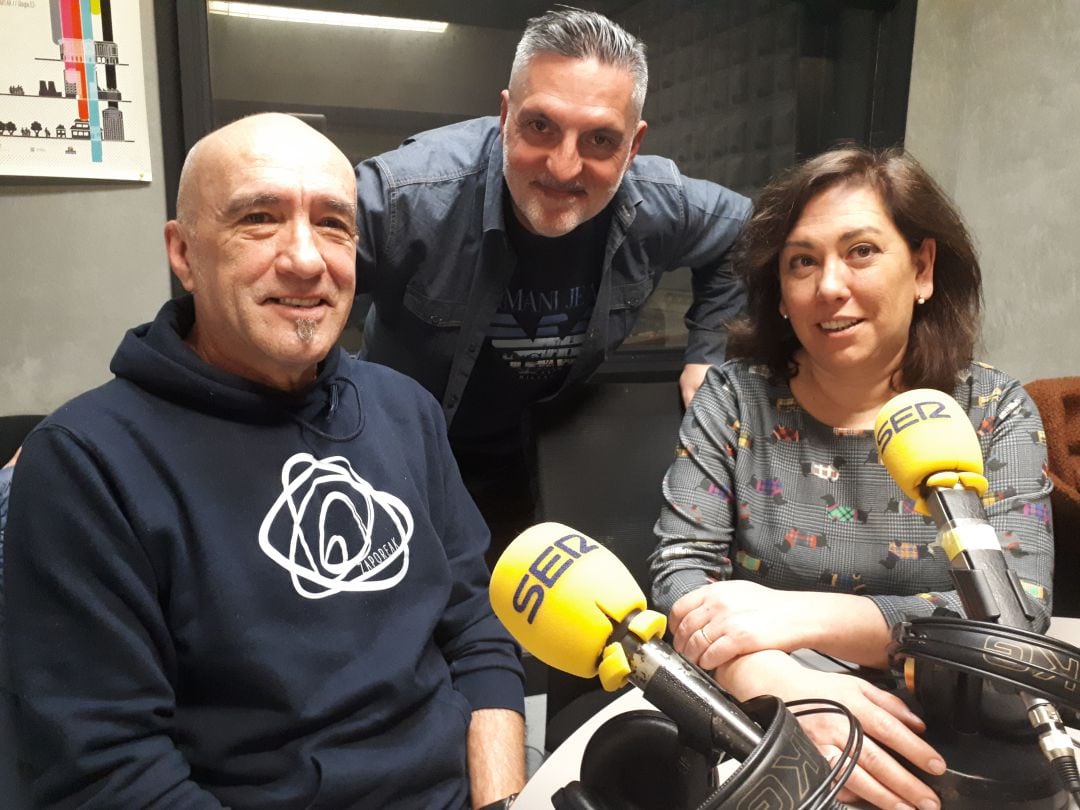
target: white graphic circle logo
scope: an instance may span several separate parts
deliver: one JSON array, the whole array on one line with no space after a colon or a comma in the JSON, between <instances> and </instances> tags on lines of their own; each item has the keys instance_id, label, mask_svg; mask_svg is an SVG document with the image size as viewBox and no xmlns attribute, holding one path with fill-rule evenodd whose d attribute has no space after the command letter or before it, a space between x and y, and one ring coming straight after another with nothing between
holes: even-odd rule
<instances>
[{"instance_id":1,"label":"white graphic circle logo","mask_svg":"<svg viewBox=\"0 0 1080 810\"><path fill-rule=\"evenodd\" d=\"M413 520L410 510L399 498L375 489L355 472L346 458L338 456L320 460L308 453L298 453L288 459L282 467L282 492L262 522L259 533L259 546L269 558L289 572L294 589L303 597L317 599L340 593L384 590L395 586L406 575L409 559L408 546L413 530ZM341 512L349 516L347 536L342 532L328 534L327 525L331 509L339 519L334 525L339 528ZM305 515L318 506L317 538L307 537L303 527Z\"/></svg>"}]
</instances>

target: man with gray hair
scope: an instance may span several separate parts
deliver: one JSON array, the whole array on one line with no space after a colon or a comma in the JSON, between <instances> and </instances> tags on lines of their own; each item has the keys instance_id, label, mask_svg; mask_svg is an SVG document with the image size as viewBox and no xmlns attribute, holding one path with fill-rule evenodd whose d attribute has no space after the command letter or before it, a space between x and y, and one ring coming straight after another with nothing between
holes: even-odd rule
<instances>
[{"instance_id":1,"label":"man with gray hair","mask_svg":"<svg viewBox=\"0 0 1080 810\"><path fill-rule=\"evenodd\" d=\"M530 20L516 51L508 88L502 91L500 116L467 121L412 136L399 148L357 166L360 211L357 259L358 291L371 293L374 303L365 325L365 357L412 375L441 401L449 425L451 444L467 484L492 530L494 551L533 520L527 447L531 404L559 396L587 378L624 339L666 270L692 268L694 300L685 318L690 334L680 385L684 401L691 399L709 365L724 360L726 322L743 308L744 295L730 268L729 250L751 207L747 199L715 184L682 176L671 160L638 154L647 125L641 117L648 77L643 43L601 14L564 8Z\"/></svg>"}]
</instances>

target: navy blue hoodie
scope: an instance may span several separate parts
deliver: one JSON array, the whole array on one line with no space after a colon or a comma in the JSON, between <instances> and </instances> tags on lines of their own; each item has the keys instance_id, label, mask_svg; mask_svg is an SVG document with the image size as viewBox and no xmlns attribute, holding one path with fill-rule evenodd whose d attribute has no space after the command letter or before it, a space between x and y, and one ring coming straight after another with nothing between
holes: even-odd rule
<instances>
[{"instance_id":1,"label":"navy blue hoodie","mask_svg":"<svg viewBox=\"0 0 1080 810\"><path fill-rule=\"evenodd\" d=\"M312 388L298 397L277 392L206 365L181 341L195 318L190 297L167 303L154 322L129 331L112 361L114 380L64 405L29 437L14 478L7 542L8 642L21 752L38 804L83 807L456 808L468 805L465 735L473 709L522 707L522 678L516 648L491 612L487 598L486 527L461 482L446 441L444 418L436 402L410 378L332 351Z\"/></svg>"}]
</instances>

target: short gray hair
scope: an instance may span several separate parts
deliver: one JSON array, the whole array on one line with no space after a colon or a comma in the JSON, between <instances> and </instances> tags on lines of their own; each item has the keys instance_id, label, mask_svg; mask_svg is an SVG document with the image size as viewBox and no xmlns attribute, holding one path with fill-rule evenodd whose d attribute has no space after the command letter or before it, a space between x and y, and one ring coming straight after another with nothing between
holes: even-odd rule
<instances>
[{"instance_id":1,"label":"short gray hair","mask_svg":"<svg viewBox=\"0 0 1080 810\"><path fill-rule=\"evenodd\" d=\"M602 64L624 68L633 77L634 87L632 100L639 117L645 100L648 81L648 71L644 43L608 18L598 13L569 7L562 7L529 20L522 37L517 46L510 76L510 85L538 54L551 54L580 59L595 59Z\"/></svg>"}]
</instances>

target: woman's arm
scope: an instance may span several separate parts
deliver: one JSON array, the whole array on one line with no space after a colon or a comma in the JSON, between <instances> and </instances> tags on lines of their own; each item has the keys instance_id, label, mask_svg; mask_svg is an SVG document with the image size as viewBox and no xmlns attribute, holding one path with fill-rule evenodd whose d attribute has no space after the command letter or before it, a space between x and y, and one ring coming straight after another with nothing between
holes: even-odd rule
<instances>
[{"instance_id":1,"label":"woman's arm","mask_svg":"<svg viewBox=\"0 0 1080 810\"><path fill-rule=\"evenodd\" d=\"M886 648L890 641L890 627L876 604L867 598L858 595L777 590L746 581L730 581L707 584L679 600L669 613L669 626L675 649L705 669L711 670L741 655L771 649L791 652L803 648L810 648L860 665L882 669L888 666Z\"/></svg>"},{"instance_id":2,"label":"woman's arm","mask_svg":"<svg viewBox=\"0 0 1080 810\"><path fill-rule=\"evenodd\" d=\"M735 469L741 454L770 447L766 429L755 423L775 419L775 414L759 414L740 405L740 395L755 397L751 373L735 363L710 371L680 427L680 446L663 482L664 505L655 529L660 543L651 558L654 605L668 613L677 648L693 660L710 669L738 655L769 648L791 651L806 646L868 666L886 667L885 649L889 641L889 624L872 600L851 594L781 590L743 580L731 581L739 517L737 504L746 497Z\"/></svg>"},{"instance_id":3,"label":"woman's arm","mask_svg":"<svg viewBox=\"0 0 1080 810\"><path fill-rule=\"evenodd\" d=\"M734 507L734 450L738 441L739 427L738 402L723 370L713 368L708 371L681 424L675 456L661 484L664 503L654 531L659 539L657 547L649 559L652 582L652 602L659 611L668 612L679 598L713 582L730 578L732 570L730 557L737 517Z\"/></svg>"}]
</instances>

